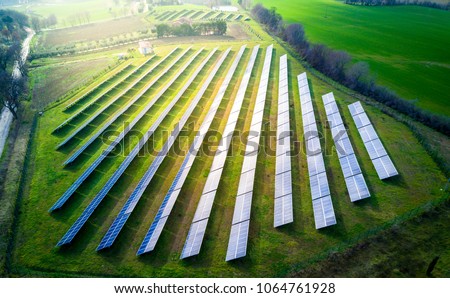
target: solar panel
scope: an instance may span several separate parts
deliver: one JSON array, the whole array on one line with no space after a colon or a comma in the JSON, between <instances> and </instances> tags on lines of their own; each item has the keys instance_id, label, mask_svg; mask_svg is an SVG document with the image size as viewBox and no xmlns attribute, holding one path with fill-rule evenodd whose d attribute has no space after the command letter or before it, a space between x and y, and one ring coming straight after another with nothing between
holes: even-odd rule
<instances>
[{"instance_id":1,"label":"solar panel","mask_svg":"<svg viewBox=\"0 0 450 298\"><path fill-rule=\"evenodd\" d=\"M321 154L317 154L319 155L307 156L307 160L309 176L314 176L320 173L322 173L326 171L322 155Z\"/></svg>"},{"instance_id":2,"label":"solar panel","mask_svg":"<svg viewBox=\"0 0 450 298\"><path fill-rule=\"evenodd\" d=\"M336 220L332 203L331 198L330 196L326 196L319 199L313 201L313 208L315 221L316 229L320 229L326 227L336 224Z\"/></svg>"},{"instance_id":3,"label":"solar panel","mask_svg":"<svg viewBox=\"0 0 450 298\"><path fill-rule=\"evenodd\" d=\"M189 232L180 257L182 259L199 254L204 235L206 230L207 224L207 219L201 221L195 222L191 225Z\"/></svg>"},{"instance_id":4,"label":"solar panel","mask_svg":"<svg viewBox=\"0 0 450 298\"><path fill-rule=\"evenodd\" d=\"M313 108L312 102L310 101L307 102L302 104L301 107L302 115L310 113L312 113L314 109Z\"/></svg>"},{"instance_id":5,"label":"solar panel","mask_svg":"<svg viewBox=\"0 0 450 298\"><path fill-rule=\"evenodd\" d=\"M379 139L378 138L365 143L364 143L368 152L370 157L372 160L380 157L383 156L387 155L387 153L384 148L384 147Z\"/></svg>"},{"instance_id":6,"label":"solar panel","mask_svg":"<svg viewBox=\"0 0 450 298\"><path fill-rule=\"evenodd\" d=\"M319 136L317 127L315 123L312 124L304 127L304 136L305 140L308 140L312 138L318 138Z\"/></svg>"},{"instance_id":7,"label":"solar panel","mask_svg":"<svg viewBox=\"0 0 450 298\"><path fill-rule=\"evenodd\" d=\"M312 113L304 114L303 117L303 127L316 123L315 118L314 112L310 112Z\"/></svg>"},{"instance_id":8,"label":"solar panel","mask_svg":"<svg viewBox=\"0 0 450 298\"><path fill-rule=\"evenodd\" d=\"M253 192L252 191L243 194L239 194L236 198L236 200L233 217L232 223L233 225L246 220L250 220L251 205Z\"/></svg>"},{"instance_id":9,"label":"solar panel","mask_svg":"<svg viewBox=\"0 0 450 298\"><path fill-rule=\"evenodd\" d=\"M226 159L222 157L228 152L231 141L231 138L227 138L227 136L231 136L235 128L236 122L239 112L235 112L236 118L231 113L227 121L225 131L219 145L220 153L216 155L212 165L218 169L214 171L210 171L208 175L207 181L204 187L201 200L197 208L196 215L194 221L198 214L199 211L205 218L206 226L210 214L216 191L219 185L220 179ZM259 45L254 47L239 87L235 100L233 104L232 111L240 111L254 66L259 49ZM252 179L254 179L254 173L253 178L246 176L245 182L240 182L240 190L250 188L249 184L253 185ZM182 258L198 254L203 237L199 241L199 249L194 253L182 254ZM210 192L214 192L205 203L201 206L203 197ZM220 162L216 162L216 157L220 158ZM186 241L187 243L189 240L189 235ZM255 172L252 170L246 173ZM198 211L200 207L202 210Z\"/></svg>"},{"instance_id":10,"label":"solar panel","mask_svg":"<svg viewBox=\"0 0 450 298\"><path fill-rule=\"evenodd\" d=\"M342 119L339 113L335 113L333 114L327 115L328 122L330 127L338 126L343 124Z\"/></svg>"},{"instance_id":11,"label":"solar panel","mask_svg":"<svg viewBox=\"0 0 450 298\"><path fill-rule=\"evenodd\" d=\"M349 138L341 138L343 139L335 140L335 148L339 158L352 154L354 154L353 148L350 142Z\"/></svg>"},{"instance_id":12,"label":"solar panel","mask_svg":"<svg viewBox=\"0 0 450 298\"><path fill-rule=\"evenodd\" d=\"M291 171L289 171L276 175L275 178L275 198L276 198L287 195L292 193L292 182Z\"/></svg>"},{"instance_id":13,"label":"solar panel","mask_svg":"<svg viewBox=\"0 0 450 298\"><path fill-rule=\"evenodd\" d=\"M227 252L226 257L226 261L230 261L235 259L244 257L246 254L248 236L249 228L249 221L245 221L237 224L233 225L232 224Z\"/></svg>"},{"instance_id":14,"label":"solar panel","mask_svg":"<svg viewBox=\"0 0 450 298\"><path fill-rule=\"evenodd\" d=\"M326 172L324 172L318 174L314 176L310 176L310 185L312 197L313 200L326 196L330 194Z\"/></svg>"},{"instance_id":15,"label":"solar panel","mask_svg":"<svg viewBox=\"0 0 450 298\"><path fill-rule=\"evenodd\" d=\"M211 212L215 197L216 193L216 190L210 192L202 194L202 195L197 206L197 207L193 220L193 222L199 221L204 219L208 219Z\"/></svg>"},{"instance_id":16,"label":"solar panel","mask_svg":"<svg viewBox=\"0 0 450 298\"><path fill-rule=\"evenodd\" d=\"M378 175L381 180L384 179L394 176L398 175L398 173L396 169L389 156L387 155L382 157L375 159L372 160L373 163Z\"/></svg>"},{"instance_id":17,"label":"solar panel","mask_svg":"<svg viewBox=\"0 0 450 298\"><path fill-rule=\"evenodd\" d=\"M241 172L240 182L239 180L238 194L243 194L252 191L253 189L255 174L255 169L242 173Z\"/></svg>"},{"instance_id":18,"label":"solar panel","mask_svg":"<svg viewBox=\"0 0 450 298\"><path fill-rule=\"evenodd\" d=\"M351 155L344 156L339 159L343 173L344 177L345 178L356 175L361 173L361 169L360 168L357 160L355 154L349 154Z\"/></svg>"},{"instance_id":19,"label":"solar panel","mask_svg":"<svg viewBox=\"0 0 450 298\"><path fill-rule=\"evenodd\" d=\"M286 172L291 170L291 165L290 154L289 152L277 156L276 159L276 175Z\"/></svg>"},{"instance_id":20,"label":"solar panel","mask_svg":"<svg viewBox=\"0 0 450 298\"><path fill-rule=\"evenodd\" d=\"M327 115L336 114L334 113L339 113L339 110L337 105L335 101L332 101L325 105L325 110Z\"/></svg>"},{"instance_id":21,"label":"solar panel","mask_svg":"<svg viewBox=\"0 0 450 298\"><path fill-rule=\"evenodd\" d=\"M310 93L309 93L302 95L300 98L300 103L303 104L308 103L306 102L312 101L312 99Z\"/></svg>"},{"instance_id":22,"label":"solar panel","mask_svg":"<svg viewBox=\"0 0 450 298\"><path fill-rule=\"evenodd\" d=\"M362 113L354 116L353 117L353 118L357 128L359 129L363 127L372 124L365 113Z\"/></svg>"},{"instance_id":23,"label":"solar panel","mask_svg":"<svg viewBox=\"0 0 450 298\"><path fill-rule=\"evenodd\" d=\"M335 148L338 154L339 160L350 198L352 202L369 197L370 195L359 165L349 138L345 128L341 120L339 125L332 126L331 130L335 144ZM341 119L340 113L334 98L333 92L322 97L324 104L326 105L328 121L335 122L337 118Z\"/></svg>"},{"instance_id":24,"label":"solar panel","mask_svg":"<svg viewBox=\"0 0 450 298\"><path fill-rule=\"evenodd\" d=\"M366 198L370 197L370 193L367 186L363 176L362 174L359 174L345 178L346 185L348 190L351 201L352 202L353 202Z\"/></svg>"},{"instance_id":25,"label":"solar panel","mask_svg":"<svg viewBox=\"0 0 450 298\"><path fill-rule=\"evenodd\" d=\"M307 140L306 141L306 155L309 156L319 154L322 152L319 138L318 137L314 137Z\"/></svg>"},{"instance_id":26,"label":"solar panel","mask_svg":"<svg viewBox=\"0 0 450 298\"><path fill-rule=\"evenodd\" d=\"M364 110L360 102L358 101L348 106L351 114L353 117L358 114L363 113L364 113Z\"/></svg>"},{"instance_id":27,"label":"solar panel","mask_svg":"<svg viewBox=\"0 0 450 298\"><path fill-rule=\"evenodd\" d=\"M363 140L363 142L368 142L370 141L378 138L378 136L374 129L372 125L369 125L365 126L358 130Z\"/></svg>"},{"instance_id":28,"label":"solar panel","mask_svg":"<svg viewBox=\"0 0 450 298\"><path fill-rule=\"evenodd\" d=\"M277 198L274 201L274 227L278 227L293 222L293 209L292 194L288 194L288 195Z\"/></svg>"}]
</instances>

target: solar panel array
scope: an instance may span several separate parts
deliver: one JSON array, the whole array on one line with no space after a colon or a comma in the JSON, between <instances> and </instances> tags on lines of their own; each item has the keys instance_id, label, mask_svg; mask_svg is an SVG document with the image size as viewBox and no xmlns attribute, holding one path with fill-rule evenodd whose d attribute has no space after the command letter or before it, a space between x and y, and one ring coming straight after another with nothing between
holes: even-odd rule
<instances>
[{"instance_id":1,"label":"solar panel array","mask_svg":"<svg viewBox=\"0 0 450 298\"><path fill-rule=\"evenodd\" d=\"M93 172L102 161L107 157L109 153L113 151L115 147L125 136L132 128L159 99L175 81L186 69L195 59L202 51L204 49L201 49L186 63L183 66L174 76L155 96L133 120L114 140L101 154L77 179L66 191L49 210L51 212L61 208L89 175ZM165 117L169 112L169 111L162 113L155 124L152 126L155 130ZM105 125L100 131L105 130L108 126Z\"/></svg>"},{"instance_id":2,"label":"solar panel array","mask_svg":"<svg viewBox=\"0 0 450 298\"><path fill-rule=\"evenodd\" d=\"M345 128L337 105L333 94L332 92L322 96L330 128L331 128L336 150L337 150L341 167L351 202L353 202L370 197L370 193L355 154L346 130Z\"/></svg>"},{"instance_id":3,"label":"solar panel array","mask_svg":"<svg viewBox=\"0 0 450 298\"><path fill-rule=\"evenodd\" d=\"M259 48L259 45L254 47L242 79L231 111L220 142L217 150L199 202L197 208L193 221L181 254L181 259L193 256L199 253L214 200L216 192L218 188L223 169L229 148L245 95L256 59Z\"/></svg>"},{"instance_id":4,"label":"solar panel array","mask_svg":"<svg viewBox=\"0 0 450 298\"><path fill-rule=\"evenodd\" d=\"M273 51L273 44L267 48L257 95L250 128L239 184L234 211L231 230L226 257L226 261L228 261L245 256L247 247L248 229L249 225L256 167L264 111Z\"/></svg>"},{"instance_id":5,"label":"solar panel array","mask_svg":"<svg viewBox=\"0 0 450 298\"><path fill-rule=\"evenodd\" d=\"M118 215L101 241L97 249L100 250L111 246L128 219L154 175L166 156L172 145L179 133L179 130L174 130L161 151L158 154L143 177L122 208ZM184 86L175 97L178 101L182 96L215 52L218 48L215 48L191 76ZM197 98L201 99L203 94L210 82L207 81L202 88L193 101L194 103L198 103ZM190 116L192 110L185 113L177 126L181 128ZM210 77L211 81L224 59L222 58L213 70L214 74Z\"/></svg>"},{"instance_id":6,"label":"solar panel array","mask_svg":"<svg viewBox=\"0 0 450 298\"><path fill-rule=\"evenodd\" d=\"M139 255L153 251L164 227L166 222L179 195L186 179L193 164L205 136L208 131L222 100L234 73L245 49L245 46L242 46L236 57L212 103L208 112L204 119L202 124L191 146L164 199L137 253ZM229 53L231 49L229 49L222 55L221 59L209 76L204 86L205 90Z\"/></svg>"},{"instance_id":7,"label":"solar panel array","mask_svg":"<svg viewBox=\"0 0 450 298\"><path fill-rule=\"evenodd\" d=\"M336 224L336 219L331 198L320 142L309 87L306 72L297 76L300 96L304 133L306 148L307 160L314 215L316 229L327 227Z\"/></svg>"},{"instance_id":8,"label":"solar panel array","mask_svg":"<svg viewBox=\"0 0 450 298\"><path fill-rule=\"evenodd\" d=\"M92 106L104 96L115 89L117 87L124 82L138 71L148 63L155 56L153 56L137 67L137 68L130 72L122 78L118 80L113 84L102 92L96 96L80 109L77 113L73 115L62 123L56 128L53 131L54 133L81 115L89 108ZM65 108L65 110L76 104L79 100L72 103ZM85 95L83 96L85 97L94 91L97 87L96 86L93 90ZM105 80L97 86L100 86L106 82ZM132 64L130 62L128 65Z\"/></svg>"},{"instance_id":9,"label":"solar panel array","mask_svg":"<svg viewBox=\"0 0 450 298\"><path fill-rule=\"evenodd\" d=\"M363 108L359 101L348 106L349 109L357 128L371 159L374 166L380 179L384 179L399 175L393 163L380 140L375 130Z\"/></svg>"},{"instance_id":10,"label":"solar panel array","mask_svg":"<svg viewBox=\"0 0 450 298\"><path fill-rule=\"evenodd\" d=\"M59 148L65 145L81 131L91 123L94 119L100 115L108 108L129 91L133 88L146 76L150 73L156 68L158 64L147 70L142 76L141 76L137 79L130 85L117 95L110 101L95 113L79 127L62 142L56 147ZM181 59L181 55L177 58ZM187 53L187 51L186 50L183 54ZM160 63L164 60L162 60L158 63Z\"/></svg>"},{"instance_id":11,"label":"solar panel array","mask_svg":"<svg viewBox=\"0 0 450 298\"><path fill-rule=\"evenodd\" d=\"M65 245L70 243L104 198L134 159L153 133L158 127L170 110L176 103L180 97L177 96L164 111L153 124L139 141L137 145L133 149L109 179L100 191L91 202L72 226L57 244L57 246ZM174 130L169 138L152 164L153 165L157 160L164 159L165 155L160 152L168 152L165 150L169 150L172 143L178 134L180 129L179 125L185 121L187 121L187 119L197 103L195 105L191 104ZM171 145L167 148L165 147L169 144ZM187 62L189 65L192 61ZM189 113L187 117L185 116Z\"/></svg>"},{"instance_id":12,"label":"solar panel array","mask_svg":"<svg viewBox=\"0 0 450 298\"><path fill-rule=\"evenodd\" d=\"M92 136L73 154L64 162L64 166L65 165L69 164L76 160L77 157L82 154L87 147L94 142L97 138L103 134L109 126L113 123L122 115L133 105L162 77L169 71L170 71L177 62L188 52L190 48L186 50L172 61L162 72L157 75L137 94L123 107L118 111ZM141 119L142 115L146 113L155 103L160 97L154 97L154 99L147 104L139 115L133 123L137 123L137 121ZM173 49L169 54L151 68L147 73L147 74L151 72L170 56L174 51ZM131 128L129 124L126 130L128 132ZM166 88L170 87L171 83L166 84ZM146 75L144 75L139 78L143 79Z\"/></svg>"},{"instance_id":13,"label":"solar panel array","mask_svg":"<svg viewBox=\"0 0 450 298\"><path fill-rule=\"evenodd\" d=\"M290 143L291 137L289 109L288 78L287 55L280 56L278 101L277 132L276 161L274 207L274 227L278 227L293 222L292 186L291 157L291 152Z\"/></svg>"}]
</instances>

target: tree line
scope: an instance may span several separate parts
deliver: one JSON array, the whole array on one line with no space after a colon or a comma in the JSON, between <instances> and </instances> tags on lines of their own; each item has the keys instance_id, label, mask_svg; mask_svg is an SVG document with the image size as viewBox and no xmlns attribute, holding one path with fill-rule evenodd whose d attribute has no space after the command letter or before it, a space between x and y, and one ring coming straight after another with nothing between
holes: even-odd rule
<instances>
[{"instance_id":1,"label":"tree line","mask_svg":"<svg viewBox=\"0 0 450 298\"><path fill-rule=\"evenodd\" d=\"M346 5L347 4L355 5L374 6L383 6L406 5L414 5L434 8L446 10L450 10L450 2L446 3L448 4L434 2L432 1L409 0L345 0Z\"/></svg>"},{"instance_id":2,"label":"tree line","mask_svg":"<svg viewBox=\"0 0 450 298\"><path fill-rule=\"evenodd\" d=\"M27 73L27 67L21 56L22 48L22 40L26 38L27 34L24 27L28 25L28 17L18 12L10 10L0 10L0 26L1 30L0 43L0 99L1 105L9 109L15 118L17 118L17 112L19 108L20 100L27 89L26 83ZM18 73L12 75L13 70L17 67Z\"/></svg>"},{"instance_id":3,"label":"tree line","mask_svg":"<svg viewBox=\"0 0 450 298\"><path fill-rule=\"evenodd\" d=\"M307 62L313 67L327 76L349 88L374 99L428 126L449 136L450 134L450 117L437 115L421 109L411 102L402 98L387 87L376 84L375 80L375 76L371 73L369 65L365 62L352 62L352 58L346 51L334 50L322 44L316 44L309 42L306 38L304 29L301 24L296 23L286 26L280 14L277 13L275 8L268 9L258 3L252 10L253 16L273 34L281 38L285 41Z\"/></svg>"},{"instance_id":4,"label":"tree line","mask_svg":"<svg viewBox=\"0 0 450 298\"><path fill-rule=\"evenodd\" d=\"M191 24L172 25L164 24L160 24L156 26L156 33L158 38L176 36L185 36L208 35L222 35L226 34L227 28L227 23L222 20L216 20L208 22Z\"/></svg>"}]
</instances>

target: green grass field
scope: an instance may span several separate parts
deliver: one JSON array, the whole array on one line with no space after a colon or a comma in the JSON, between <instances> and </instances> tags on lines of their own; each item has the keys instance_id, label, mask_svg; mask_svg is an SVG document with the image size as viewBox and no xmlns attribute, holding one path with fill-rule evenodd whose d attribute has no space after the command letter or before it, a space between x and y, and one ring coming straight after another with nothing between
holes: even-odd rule
<instances>
[{"instance_id":1,"label":"green grass field","mask_svg":"<svg viewBox=\"0 0 450 298\"><path fill-rule=\"evenodd\" d=\"M418 106L439 114L450 115L450 107L449 103L450 85L448 81L450 74L450 57L449 53L450 43L450 11L412 6L378 7L350 6L335 0L281 0L276 3L277 10L287 22L299 22L304 25L307 37L310 41L325 44L334 49L346 50L357 60L367 61L376 75L379 83L388 86L404 98L416 101ZM275 5L269 0L257 0L269 8Z\"/></svg>"},{"instance_id":2,"label":"green grass field","mask_svg":"<svg viewBox=\"0 0 450 298\"><path fill-rule=\"evenodd\" d=\"M316 111L326 140L330 140L330 132L323 124L326 118L320 95L334 91L370 189L373 195L367 201L356 204L350 204L336 154L333 150L331 142L325 142L326 154L325 159L338 225L322 231L315 231L305 157L303 153L293 157L294 223L281 229L272 228L275 157L259 154L255 191L253 202L248 254L246 258L229 264L224 261L234 203L243 157L239 155L228 158L201 252L198 257L181 261L179 256L213 157L201 156L197 158L155 251L138 259L135 254L183 158L172 152L165 160L113 247L105 252L97 253L95 249L117 213L154 157L148 153L136 159L108 195L70 247L57 250L54 246L125 157L109 158L103 162L61 211L51 215L47 211L53 203L107 145L97 140L73 167L63 169L61 164L77 144L72 144L63 151L55 151L55 147L70 131L52 136L51 131L70 115L63 112L64 104L47 111L39 120L33 153L29 190L23 203L13 255L13 268L17 274L25 274L30 270L87 275L154 276L172 277L177 276L283 276L289 273L295 264L312 258L317 254L349 240L418 206L442 196L441 188L446 180L436 165L406 126L370 106L364 106L400 173L398 178L385 182L379 180L345 105L355 101L310 75ZM276 125L278 78L278 59L285 51L276 44L264 119L271 122L264 129L262 143L265 149L274 148L269 138ZM290 56L289 61L289 80L291 107L291 127L294 131L295 146L303 148L302 129L296 75L305 70ZM227 59L188 123L193 122L190 128L198 129L232 59L241 43L229 41L219 44L221 53L229 46L233 47L232 55ZM217 53L155 133L153 140L160 147L167 136L161 132L174 126L217 58ZM254 42L250 42L210 130L223 130ZM264 55L264 48L270 43L261 41L263 48L259 53L237 126L237 131L246 131L249 127ZM188 77L183 74L136 127L141 133L147 129ZM123 122L130 121L186 60L186 56L154 88L111 127L117 131ZM108 111L79 135L78 143L90 136L113 112ZM130 136L125 139L126 154L137 141L136 137ZM158 59L170 51L173 47L160 45L157 49ZM196 44L190 55L201 46L206 46L209 52L217 43ZM232 148L235 153L245 148L244 144L235 140ZM203 53L187 70L192 71L207 54ZM131 97L127 96L117 104L123 105ZM175 145L187 148L186 140ZM187 135L191 140L194 135L192 130ZM141 58L133 64L143 63Z\"/></svg>"}]
</instances>

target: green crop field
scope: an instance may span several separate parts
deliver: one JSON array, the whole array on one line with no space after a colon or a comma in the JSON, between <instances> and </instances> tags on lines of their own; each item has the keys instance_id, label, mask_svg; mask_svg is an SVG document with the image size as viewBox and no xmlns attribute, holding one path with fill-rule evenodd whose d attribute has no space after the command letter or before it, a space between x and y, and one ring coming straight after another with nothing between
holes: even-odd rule
<instances>
[{"instance_id":1,"label":"green crop field","mask_svg":"<svg viewBox=\"0 0 450 298\"><path fill-rule=\"evenodd\" d=\"M450 107L449 103L450 85L448 81L450 77L450 11L412 6L374 7L346 5L340 1L332 0L281 0L276 2L277 10L287 22L299 22L304 25L307 37L311 41L328 45L332 48L345 50L352 54L355 60L367 61L376 75L379 82L391 88L404 98L416 101L418 106L439 114L450 115ZM267 7L275 6L271 0L257 0Z\"/></svg>"}]
</instances>

